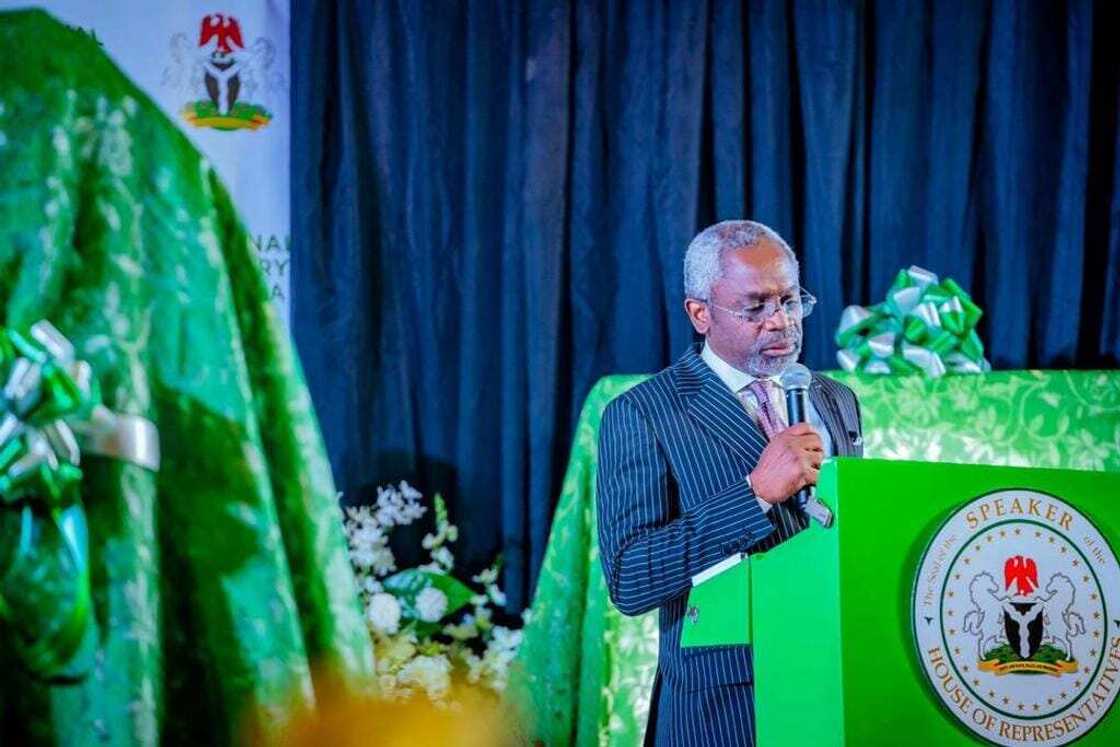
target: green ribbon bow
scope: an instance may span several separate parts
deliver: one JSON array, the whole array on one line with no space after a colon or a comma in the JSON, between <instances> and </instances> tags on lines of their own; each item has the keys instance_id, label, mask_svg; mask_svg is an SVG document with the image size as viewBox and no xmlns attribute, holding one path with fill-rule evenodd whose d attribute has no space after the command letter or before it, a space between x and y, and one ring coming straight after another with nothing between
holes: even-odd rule
<instances>
[{"instance_id":1,"label":"green ribbon bow","mask_svg":"<svg viewBox=\"0 0 1120 747\"><path fill-rule=\"evenodd\" d=\"M80 460L83 452L128 460L150 469L158 469L158 434L153 424L143 418L114 414L102 405L90 365L75 359L73 346L47 321L39 321L26 333L0 327L0 450L0 631L10 648L32 674L49 679L73 679L86 673L97 636L91 609L87 524L80 494L81 478Z\"/></svg>"},{"instance_id":2,"label":"green ribbon bow","mask_svg":"<svg viewBox=\"0 0 1120 747\"><path fill-rule=\"evenodd\" d=\"M852 305L844 310L835 337L838 346L837 361L844 370L880 374L889 374L921 371L934 379L947 373L982 373L991 369L983 354L983 344L974 329L983 312L952 278L940 282L937 275L921 267L912 266L899 272L884 302L868 307Z\"/></svg>"}]
</instances>

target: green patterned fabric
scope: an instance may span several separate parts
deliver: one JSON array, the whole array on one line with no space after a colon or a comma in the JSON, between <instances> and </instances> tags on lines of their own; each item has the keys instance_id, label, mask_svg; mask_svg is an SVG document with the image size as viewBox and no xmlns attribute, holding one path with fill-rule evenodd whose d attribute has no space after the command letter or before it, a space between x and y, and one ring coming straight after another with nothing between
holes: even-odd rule
<instances>
[{"instance_id":1,"label":"green patterned fabric","mask_svg":"<svg viewBox=\"0 0 1120 747\"><path fill-rule=\"evenodd\" d=\"M122 75L90 38L37 12L0 13L0 265L0 323L18 329L47 318L74 343L77 357L92 364L106 405L117 412L146 416L158 426L164 460L158 473L102 458L83 459L82 501L88 514L97 650L90 675L74 683L43 684L23 673L11 660L0 661L0 744L230 744L247 727L274 734L290 705L311 703L320 677L337 676L365 683L372 672L371 645L358 607L331 476L309 399L285 332L273 311L243 227L213 170L155 105Z\"/></svg>"},{"instance_id":2,"label":"green patterned fabric","mask_svg":"<svg viewBox=\"0 0 1120 747\"><path fill-rule=\"evenodd\" d=\"M617 376L602 378L589 395L583 409L517 667L516 690L533 719L535 736L547 745L640 745L657 661L657 612L633 618L624 617L610 605L599 563L594 495L598 429L603 408L610 400L647 377ZM866 457L878 458L1120 471L1120 372L1023 371L928 378L919 375L881 376L834 373L829 375L853 388L861 401Z\"/></svg>"}]
</instances>

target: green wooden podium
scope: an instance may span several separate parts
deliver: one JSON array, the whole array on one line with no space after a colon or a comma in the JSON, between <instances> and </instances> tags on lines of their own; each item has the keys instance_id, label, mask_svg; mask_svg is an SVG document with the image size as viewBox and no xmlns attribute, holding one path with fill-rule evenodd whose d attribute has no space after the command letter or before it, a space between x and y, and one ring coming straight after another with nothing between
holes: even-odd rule
<instances>
[{"instance_id":1,"label":"green wooden podium","mask_svg":"<svg viewBox=\"0 0 1120 747\"><path fill-rule=\"evenodd\" d=\"M1120 474L892 461L835 459L823 467L818 494L837 514L831 529L816 526L769 552L752 557L751 609L756 685L757 742L762 747L777 745L1043 743L1120 744L1120 706L1111 707L1120 679L1120 584L1114 552L1120 545ZM1069 662L1056 651L1070 650Z\"/></svg>"}]
</instances>

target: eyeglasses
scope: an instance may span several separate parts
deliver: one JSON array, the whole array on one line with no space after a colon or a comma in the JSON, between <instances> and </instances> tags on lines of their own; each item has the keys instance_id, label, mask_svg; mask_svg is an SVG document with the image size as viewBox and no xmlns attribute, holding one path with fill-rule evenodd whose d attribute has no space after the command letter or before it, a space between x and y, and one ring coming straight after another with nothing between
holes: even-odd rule
<instances>
[{"instance_id":1,"label":"eyeglasses","mask_svg":"<svg viewBox=\"0 0 1120 747\"><path fill-rule=\"evenodd\" d=\"M701 299L710 306L725 311L740 321L755 324L765 323L780 307L788 318L799 320L809 316L816 303L816 298L800 287L797 295L785 296L781 298L772 298L763 303L756 303L742 309L733 309L718 305L706 299Z\"/></svg>"}]
</instances>

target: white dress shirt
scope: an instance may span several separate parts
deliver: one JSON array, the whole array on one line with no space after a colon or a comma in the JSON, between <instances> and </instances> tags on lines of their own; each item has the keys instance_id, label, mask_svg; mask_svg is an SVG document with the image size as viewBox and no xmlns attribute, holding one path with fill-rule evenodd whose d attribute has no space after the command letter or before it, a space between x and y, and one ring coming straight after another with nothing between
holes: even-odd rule
<instances>
[{"instance_id":1,"label":"white dress shirt","mask_svg":"<svg viewBox=\"0 0 1120 747\"><path fill-rule=\"evenodd\" d=\"M773 410L784 422L788 424L788 413L783 389L778 382L771 377L756 377L733 366L722 359L705 342L701 354L701 358L742 402L738 394L757 378L761 378L765 382ZM834 456L832 440L829 433L811 400L807 398L806 405L808 422L820 436L825 456ZM757 406L744 404L753 422L758 422ZM759 496L755 497L764 512L769 510L773 506ZM753 402L753 397L746 397L747 403Z\"/></svg>"}]
</instances>

